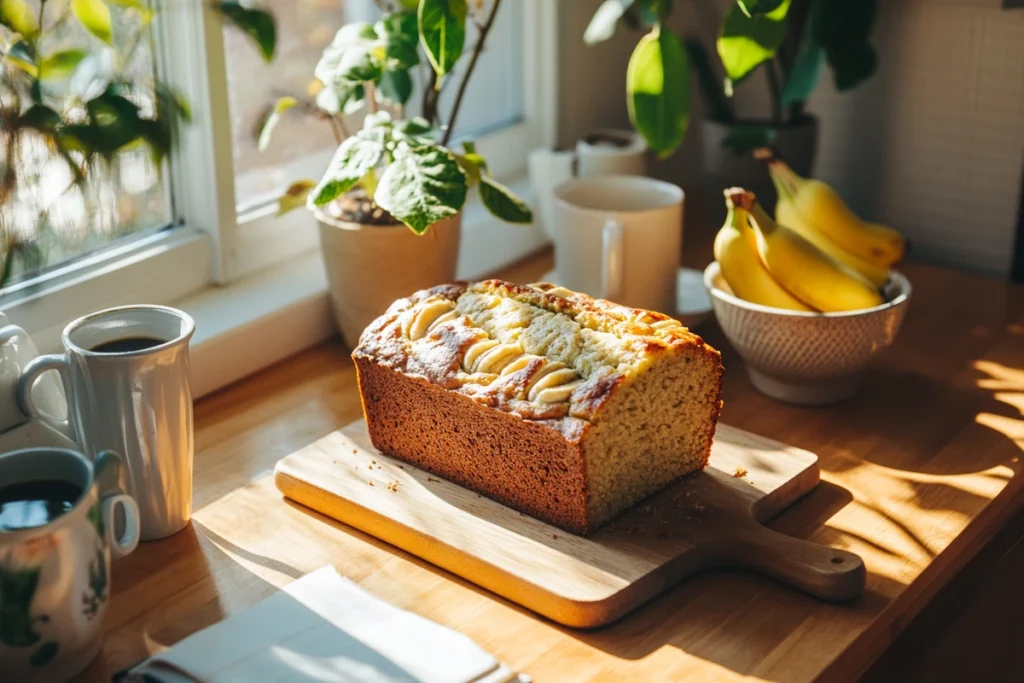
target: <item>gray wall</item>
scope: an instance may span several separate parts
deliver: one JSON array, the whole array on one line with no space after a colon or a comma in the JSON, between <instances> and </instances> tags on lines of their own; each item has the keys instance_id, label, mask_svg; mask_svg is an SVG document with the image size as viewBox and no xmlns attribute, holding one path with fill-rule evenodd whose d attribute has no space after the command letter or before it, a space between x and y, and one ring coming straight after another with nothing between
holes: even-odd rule
<instances>
[{"instance_id":1,"label":"gray wall","mask_svg":"<svg viewBox=\"0 0 1024 683\"><path fill-rule=\"evenodd\" d=\"M851 93L837 94L827 71L808 108L822 120L816 175L830 183L865 217L895 226L913 239L915 257L1000 275L1009 273L1024 164L1024 11L1001 9L1001 0L904 0L882 3L873 41L881 59L875 77ZM561 15L559 144L566 146L595 126L627 126L624 86L626 64L640 33L622 29L610 42L591 48L583 44L581 36L599 0L561 0ZM686 142L672 158L656 165L655 173L689 187L701 185L700 121L704 111L698 96ZM679 35L697 35L712 49L719 12L730 3L718 2L677 2L671 26ZM737 110L760 117L768 114L767 87L760 72L737 89Z\"/></svg>"}]
</instances>

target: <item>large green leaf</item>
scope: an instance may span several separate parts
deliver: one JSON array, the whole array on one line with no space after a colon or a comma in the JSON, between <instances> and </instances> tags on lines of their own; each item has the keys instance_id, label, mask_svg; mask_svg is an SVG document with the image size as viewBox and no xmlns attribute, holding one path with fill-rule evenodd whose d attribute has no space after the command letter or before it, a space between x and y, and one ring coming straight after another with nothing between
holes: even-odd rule
<instances>
[{"instance_id":1,"label":"large green leaf","mask_svg":"<svg viewBox=\"0 0 1024 683\"><path fill-rule=\"evenodd\" d=\"M278 99L265 119L260 131L258 142L258 150L261 152L265 151L269 146L273 132L284 113L298 104L297 98L290 96L286 96Z\"/></svg>"},{"instance_id":2,"label":"large green leaf","mask_svg":"<svg viewBox=\"0 0 1024 683\"><path fill-rule=\"evenodd\" d=\"M347 139L340 145L320 182L309 196L309 202L316 207L325 205L351 189L371 170L380 162L385 150L382 139L365 135L361 133Z\"/></svg>"},{"instance_id":3,"label":"large green leaf","mask_svg":"<svg viewBox=\"0 0 1024 683\"><path fill-rule=\"evenodd\" d=\"M832 70L837 90L851 89L871 76L877 68L877 55L869 41L877 16L878 0L812 0L807 43L819 45L824 51L826 59Z\"/></svg>"},{"instance_id":4,"label":"large green leaf","mask_svg":"<svg viewBox=\"0 0 1024 683\"><path fill-rule=\"evenodd\" d=\"M437 75L442 76L449 72L461 55L465 40L465 26L467 14L466 0L421 0L418 13L418 23L420 40ZM437 83L439 88L442 79L438 79Z\"/></svg>"},{"instance_id":5,"label":"large green leaf","mask_svg":"<svg viewBox=\"0 0 1024 683\"><path fill-rule=\"evenodd\" d=\"M532 223L533 216L529 206L508 188L488 176L482 176L480 180L480 189L482 201L491 214L506 222L513 223Z\"/></svg>"},{"instance_id":6,"label":"large green leaf","mask_svg":"<svg viewBox=\"0 0 1024 683\"><path fill-rule=\"evenodd\" d=\"M799 102L805 102L813 92L819 81L825 55L824 49L818 44L808 42L796 56L792 69L782 90L781 97L781 103L784 108Z\"/></svg>"},{"instance_id":7,"label":"large green leaf","mask_svg":"<svg viewBox=\"0 0 1024 683\"><path fill-rule=\"evenodd\" d=\"M384 41L386 58L386 69L391 70L402 68L408 69L419 63L419 56L418 52L419 38L416 12L399 12L385 15L374 27L379 38Z\"/></svg>"},{"instance_id":8,"label":"large green leaf","mask_svg":"<svg viewBox=\"0 0 1024 683\"><path fill-rule=\"evenodd\" d=\"M273 58L275 53L277 33L275 20L272 14L264 10L245 7L236 0L214 3L214 8L229 21L251 37L259 49L264 60L269 63Z\"/></svg>"},{"instance_id":9,"label":"large green leaf","mask_svg":"<svg viewBox=\"0 0 1024 683\"><path fill-rule=\"evenodd\" d=\"M45 80L61 80L69 78L83 59L88 55L87 51L80 49L69 49L52 54L40 60L40 79Z\"/></svg>"},{"instance_id":10,"label":"large green leaf","mask_svg":"<svg viewBox=\"0 0 1024 683\"><path fill-rule=\"evenodd\" d=\"M672 153L682 140L688 127L690 108L690 75L686 53L678 38L665 27L657 27L641 39L630 58L627 71L627 95L631 121L651 149L663 158Z\"/></svg>"},{"instance_id":11,"label":"large green leaf","mask_svg":"<svg viewBox=\"0 0 1024 683\"><path fill-rule=\"evenodd\" d=\"M108 6L101 0L71 0L71 7L72 11L83 27L95 36L107 44L111 44L113 40L113 33L111 16Z\"/></svg>"},{"instance_id":12,"label":"large green leaf","mask_svg":"<svg viewBox=\"0 0 1024 683\"><path fill-rule=\"evenodd\" d=\"M593 45L608 40L614 35L615 29L619 21L633 4L635 0L604 0L592 17L584 33L584 42L589 45Z\"/></svg>"},{"instance_id":13,"label":"large green leaf","mask_svg":"<svg viewBox=\"0 0 1024 683\"><path fill-rule=\"evenodd\" d=\"M448 150L438 146L424 146L416 148L401 147L398 151L395 159L385 170L374 195L375 202L418 234L424 233L428 227L438 221L455 214L464 206L467 193L467 178L454 157Z\"/></svg>"},{"instance_id":14,"label":"large green leaf","mask_svg":"<svg viewBox=\"0 0 1024 683\"><path fill-rule=\"evenodd\" d=\"M0 24L5 25L13 31L27 37L34 35L38 29L36 17L26 0L0 0Z\"/></svg>"},{"instance_id":15,"label":"large green leaf","mask_svg":"<svg viewBox=\"0 0 1024 683\"><path fill-rule=\"evenodd\" d=\"M786 18L791 0L784 0L773 11L748 17L737 3L732 6L723 23L721 33L717 41L717 49L728 78L734 82L740 81L761 63L773 57L785 38L786 32Z\"/></svg>"},{"instance_id":16,"label":"large green leaf","mask_svg":"<svg viewBox=\"0 0 1024 683\"><path fill-rule=\"evenodd\" d=\"M385 71L379 82L379 92L384 99L391 104L402 105L406 104L409 100L412 94L413 84L410 72L406 69L399 69L391 71Z\"/></svg>"}]
</instances>

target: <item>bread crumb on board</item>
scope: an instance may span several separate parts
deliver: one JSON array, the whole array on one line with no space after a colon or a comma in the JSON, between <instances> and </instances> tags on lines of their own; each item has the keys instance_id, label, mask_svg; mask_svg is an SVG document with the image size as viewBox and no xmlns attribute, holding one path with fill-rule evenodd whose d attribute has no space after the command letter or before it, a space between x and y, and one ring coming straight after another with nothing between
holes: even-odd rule
<instances>
[{"instance_id":1,"label":"bread crumb on board","mask_svg":"<svg viewBox=\"0 0 1024 683\"><path fill-rule=\"evenodd\" d=\"M744 477L749 473L746 469L741 467L737 467L733 474L733 477L738 478Z\"/></svg>"},{"instance_id":2,"label":"bread crumb on board","mask_svg":"<svg viewBox=\"0 0 1024 683\"><path fill-rule=\"evenodd\" d=\"M390 482L388 485L388 489L393 492L397 492L399 483L398 481L393 481L395 482Z\"/></svg>"}]
</instances>

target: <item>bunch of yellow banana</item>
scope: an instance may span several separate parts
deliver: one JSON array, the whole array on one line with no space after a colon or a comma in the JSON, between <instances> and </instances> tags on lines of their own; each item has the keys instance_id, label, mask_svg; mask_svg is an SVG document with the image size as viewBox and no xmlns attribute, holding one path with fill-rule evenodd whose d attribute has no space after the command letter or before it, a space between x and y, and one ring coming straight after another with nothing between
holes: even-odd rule
<instances>
[{"instance_id":1,"label":"bunch of yellow banana","mask_svg":"<svg viewBox=\"0 0 1024 683\"><path fill-rule=\"evenodd\" d=\"M875 284L797 232L773 221L757 202L754 194L741 188L732 188L725 191L728 215L715 240L715 255L723 276L736 296L754 303L791 310L835 312L868 308L881 304L884 300Z\"/></svg>"},{"instance_id":2,"label":"bunch of yellow banana","mask_svg":"<svg viewBox=\"0 0 1024 683\"><path fill-rule=\"evenodd\" d=\"M782 161L769 154L761 156L768 164L772 179L778 192L778 202L776 210L776 221L798 233L831 257L860 274L881 288L889 278L889 267L901 259L905 250L905 240L897 231L882 225L865 222L855 215L831 187L819 180L802 178Z\"/></svg>"}]
</instances>

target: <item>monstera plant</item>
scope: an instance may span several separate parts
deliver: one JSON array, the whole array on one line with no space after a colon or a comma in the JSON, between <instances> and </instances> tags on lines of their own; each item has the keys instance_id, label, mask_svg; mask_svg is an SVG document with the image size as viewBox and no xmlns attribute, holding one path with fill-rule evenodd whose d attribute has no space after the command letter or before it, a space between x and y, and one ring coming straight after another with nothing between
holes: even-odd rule
<instances>
[{"instance_id":1,"label":"monstera plant","mask_svg":"<svg viewBox=\"0 0 1024 683\"><path fill-rule=\"evenodd\" d=\"M663 157L671 154L682 142L690 120L690 69L695 72L711 120L728 130L721 143L739 153L773 142L781 130L808 122L804 104L816 88L826 63L830 68L838 91L852 89L875 73L878 58L869 40L877 11L877 0L734 0L717 29L716 51L719 64L713 64L708 51L696 40L683 41L665 25L673 9L672 0L605 0L596 12L583 37L589 45L611 38L619 22L648 29L634 50L628 66L626 89L631 121L653 150ZM760 69L766 73L771 99L771 118L763 120L737 114L731 98L734 88Z\"/></svg>"},{"instance_id":2,"label":"monstera plant","mask_svg":"<svg viewBox=\"0 0 1024 683\"><path fill-rule=\"evenodd\" d=\"M58 197L92 184L111 184L111 162L123 152L142 146L150 151L157 167L176 142L178 127L189 122L189 104L170 88L154 79L152 71L139 75L135 56L140 47L147 45L152 18L170 4L169 0L0 0L0 287L8 281L17 266L26 271L46 262L45 248L37 239L48 218L49 205L34 206L31 212L16 204L20 188L40 182L38 165L25 164L23 150L43 149L65 162L71 181ZM269 13L234 2L207 2L214 14L252 37L264 59L272 59L276 40L275 20Z\"/></svg>"},{"instance_id":3,"label":"monstera plant","mask_svg":"<svg viewBox=\"0 0 1024 683\"><path fill-rule=\"evenodd\" d=\"M461 211L470 188L479 185L482 202L493 215L506 222L529 223L533 219L529 207L489 174L486 163L471 142L463 142L459 152L448 149L470 78L497 15L501 0L474 3L471 9L464 0L403 1L399 10L386 13L377 23L359 22L341 27L315 67L315 112L330 126L340 146L320 181L302 180L291 185L280 206L285 212L301 206L304 197L311 208L320 209L355 190L359 201L352 216L358 222L369 220L378 224L385 214L421 235L434 224ZM475 22L479 36L470 50L469 63L459 78L456 98L447 117L439 111L439 94L464 53L467 21ZM281 115L300 104L299 97L287 96L275 102L260 133L260 146L265 148ZM431 70L421 85L421 116L404 118L405 110L415 92L413 70L426 58ZM362 129L352 134L346 130L345 116L367 109Z\"/></svg>"}]
</instances>

